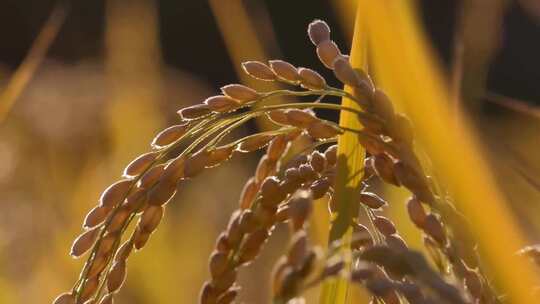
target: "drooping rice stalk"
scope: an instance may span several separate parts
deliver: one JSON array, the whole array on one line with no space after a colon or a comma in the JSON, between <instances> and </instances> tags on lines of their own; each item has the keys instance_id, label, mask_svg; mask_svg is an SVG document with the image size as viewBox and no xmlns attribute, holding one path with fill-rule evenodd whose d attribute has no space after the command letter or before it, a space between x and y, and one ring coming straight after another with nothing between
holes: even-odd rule
<instances>
[{"instance_id":1,"label":"drooping rice stalk","mask_svg":"<svg viewBox=\"0 0 540 304\"><path fill-rule=\"evenodd\" d=\"M495 288L475 251L475 242L496 252L485 253L488 262L514 262L510 258L515 243L496 244L483 226L497 221L498 229L517 238L507 214L503 214L498 196L489 189L490 183L470 137L463 126L455 127L438 102L446 97L420 46L422 42L414 40L411 48L406 47L402 37L418 38L414 28L391 9L407 9L395 3L366 1L359 6L351 58L342 52L331 37L330 27L323 21L315 20L308 26L308 35L321 62L346 86L345 90L330 86L318 72L280 60L243 62L242 71L256 80L291 86L287 89L263 92L241 84L223 86L220 94L178 111L180 121L157 134L151 144L151 150L138 156L126 166L121 177L104 190L97 205L86 216L82 232L72 245L71 255L76 258L88 254L80 275L71 289L58 297L54 304L112 304L124 283L131 256L146 245L159 226L175 194L204 171L218 166L237 156L266 148L254 172L241 193L237 210L232 213L229 223L218 237L208 262L209 278L202 286L199 300L201 304L232 304L241 291L237 278L240 271L256 259L277 226L287 224L291 232L290 245L275 265L272 277L271 300L273 304L302 304L304 291L322 285L321 304L346 303L349 283L361 286L371 295L373 303L398 304L405 300L409 303L478 304L503 304L502 294L515 303L527 303L532 285L519 286L500 277L512 268L525 272L510 274L517 283L532 284L532 277L523 264L499 265L488 264L498 280ZM422 234L427 254L423 254L409 247L384 209L391 203L376 193L372 186L373 180L388 186L403 187L410 195L405 205L409 220ZM328 211L332 220L328 247L324 249L310 245L307 228L315 204L324 198L328 198ZM368 38L373 52L383 86L388 86L393 98L398 98L416 121L417 126L395 108L391 98L373 82L366 70ZM440 181L430 177L416 152L415 131L418 124L422 127L419 138L433 158L435 167L442 177ZM256 118L264 118L276 128L234 138L235 130ZM470 219L477 221L471 225L479 239L469 241L463 231L469 224L453 206L454 198ZM457 143L458 135L462 135L461 150L452 152L462 158L449 157L441 138ZM287 161L284 157L291 144L301 139L309 145ZM416 104L407 103L414 98L435 112L437 121L421 116ZM339 124L317 116L318 109L340 111ZM277 104L267 102L279 96L311 98L315 100ZM471 208L471 202L479 203L490 198L493 209L480 211L487 219L479 218L480 212ZM389 78L387 64L404 68L409 73ZM376 27L377 22L390 18L400 27ZM535 258L539 252L537 247L530 247L521 253ZM343 98L342 104L326 103L326 96ZM399 50L402 57L396 57L392 50ZM397 30L409 35L394 35ZM416 84L423 79L423 88ZM478 193L460 193L465 190Z\"/></svg>"}]
</instances>

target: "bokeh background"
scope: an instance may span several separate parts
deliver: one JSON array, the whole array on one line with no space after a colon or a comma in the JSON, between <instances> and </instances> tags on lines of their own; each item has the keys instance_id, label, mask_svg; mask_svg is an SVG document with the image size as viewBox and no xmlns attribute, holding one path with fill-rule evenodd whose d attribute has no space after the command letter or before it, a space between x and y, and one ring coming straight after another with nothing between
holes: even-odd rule
<instances>
[{"instance_id":1,"label":"bokeh background","mask_svg":"<svg viewBox=\"0 0 540 304\"><path fill-rule=\"evenodd\" d=\"M353 25L354 0L301 0L297 1L227 0L128 0L85 1L1 0L0 9L0 303L49 303L59 292L71 288L84 261L67 256L72 239L80 233L83 216L97 201L102 190L119 176L122 169L132 158L148 150L151 139L160 129L177 121L176 110L215 94L222 85L242 81L261 89L272 87L251 82L239 73L240 62L247 60L285 59L299 66L311 67L332 78L318 61L304 29L315 18L324 19L333 27L335 40L344 50L348 49ZM448 77L449 86L460 83L463 104L472 117L498 180L531 240L540 241L540 131L540 3L535 0L507 1L498 0L436 1L418 1L419 18ZM202 282L207 276L207 259L216 238L235 208L242 185L253 172L257 158L245 156L204 174L184 187L170 205L164 221L145 249L130 259L127 283L118 298L118 303L195 303ZM272 263L286 245L287 229L278 229L259 261L241 273L242 299L248 303L266 303L269 292L268 278ZM402 215L402 205L390 210L409 243L419 244L419 236ZM324 244L325 226L319 222L312 225L315 240ZM387 195L399 197L404 193L393 191ZM460 68L462 77L455 77L456 66Z\"/></svg>"}]
</instances>

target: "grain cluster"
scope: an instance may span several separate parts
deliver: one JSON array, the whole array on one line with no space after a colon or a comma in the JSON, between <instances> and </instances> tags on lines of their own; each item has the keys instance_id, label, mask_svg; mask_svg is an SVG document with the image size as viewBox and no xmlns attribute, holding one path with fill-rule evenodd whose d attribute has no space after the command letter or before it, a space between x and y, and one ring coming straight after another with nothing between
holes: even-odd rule
<instances>
[{"instance_id":1,"label":"grain cluster","mask_svg":"<svg viewBox=\"0 0 540 304\"><path fill-rule=\"evenodd\" d=\"M308 26L308 35L322 64L332 70L339 81L352 88L352 93L330 86L318 72L280 60L243 62L242 67L249 76L262 81L278 82L293 89L261 92L240 84L227 85L221 88L221 94L210 97L198 104L179 110L180 122L159 132L151 143L151 151L140 155L127 165L121 177L104 190L95 207L88 212L83 224L83 232L75 239L70 254L77 259L86 254L86 261L79 277L72 290L62 294L55 300L54 304L95 303L112 303L127 277L128 261L130 256L144 247L158 228L175 193L188 185L184 181L195 178L203 171L220 165L235 156L265 149L252 177L247 180L240 196L237 210L231 216L229 222L217 239L208 261L209 277L200 290L200 304L226 304L235 302L241 290L237 280L238 272L256 259L277 226L286 223L290 231L290 245L275 265L271 275L273 303L302 303L303 291L338 277L364 287L373 297L373 303L502 303L499 295L481 269L473 244L461 243L453 233L459 215L447 197L426 174L415 152L413 126L406 116L396 112L389 97L378 88L366 72L352 67L348 58L331 38L330 28L324 21L316 20ZM349 224L353 234L349 244L334 243L325 249L310 245L307 228L314 205L328 201L328 211L333 217L339 208L332 199L338 158L335 140L345 132L353 132L367 153L358 203L358 212ZM368 189L374 183L407 188L411 196L403 205L411 221L423 233L427 256L409 248L384 210L389 205L401 202L387 202L382 195ZM317 109L353 112L363 124L361 129L348 129L318 116ZM273 129L230 140L227 135L255 117L265 117L275 125ZM279 96L314 96L318 101L269 105L264 101ZM361 111L324 101L325 96L347 97L359 104ZM538 247L528 247L521 252L538 263L540 256ZM290 147L307 138L311 144L296 154L290 152ZM176 155L171 155L179 146L186 147ZM336 250L346 245L349 251Z\"/></svg>"}]
</instances>

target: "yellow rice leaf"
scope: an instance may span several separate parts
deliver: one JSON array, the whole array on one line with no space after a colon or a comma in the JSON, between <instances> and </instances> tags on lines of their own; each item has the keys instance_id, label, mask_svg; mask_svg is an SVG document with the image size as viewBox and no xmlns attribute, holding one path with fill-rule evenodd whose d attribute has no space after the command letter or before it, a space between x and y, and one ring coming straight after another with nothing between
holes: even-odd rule
<instances>
[{"instance_id":1,"label":"yellow rice leaf","mask_svg":"<svg viewBox=\"0 0 540 304\"><path fill-rule=\"evenodd\" d=\"M437 69L424 37L419 29L409 1L403 0L395 1L385 0L375 1L361 0L370 39L374 65L379 82L399 106L403 108L413 122L420 143L427 152L441 180L441 184L448 188L455 199L458 207L471 223L472 233L478 242L485 264L499 286L508 294L509 303L534 303L531 292L533 286L538 286L540 282L538 276L525 261L517 258L514 252L524 245L524 239L518 228L517 222L499 192L478 145L465 121L454 116L458 113L452 112L450 98L441 75Z\"/></svg>"}]
</instances>

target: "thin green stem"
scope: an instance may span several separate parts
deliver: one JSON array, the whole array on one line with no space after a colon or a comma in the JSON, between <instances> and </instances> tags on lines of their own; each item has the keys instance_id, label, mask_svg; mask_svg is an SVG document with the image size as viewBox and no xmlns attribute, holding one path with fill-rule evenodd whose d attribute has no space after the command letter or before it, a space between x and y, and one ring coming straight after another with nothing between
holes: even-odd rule
<instances>
[{"instance_id":1,"label":"thin green stem","mask_svg":"<svg viewBox=\"0 0 540 304\"><path fill-rule=\"evenodd\" d=\"M292 127L290 128L280 128L282 129L268 131L256 133L249 136L244 137L232 142L227 144L226 146L235 146L243 142L252 136L257 136L272 135L270 136L284 134L292 131L298 129L296 128Z\"/></svg>"}]
</instances>

